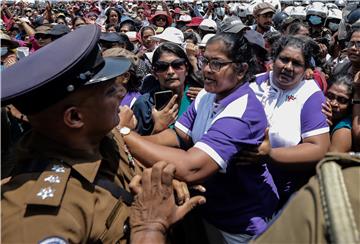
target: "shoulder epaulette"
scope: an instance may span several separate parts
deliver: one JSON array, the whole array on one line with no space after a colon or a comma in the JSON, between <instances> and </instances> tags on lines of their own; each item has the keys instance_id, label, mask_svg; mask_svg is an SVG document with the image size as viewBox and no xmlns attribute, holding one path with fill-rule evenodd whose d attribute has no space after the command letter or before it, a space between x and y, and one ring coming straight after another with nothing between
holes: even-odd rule
<instances>
[{"instance_id":1,"label":"shoulder epaulette","mask_svg":"<svg viewBox=\"0 0 360 244\"><path fill-rule=\"evenodd\" d=\"M62 198L64 194L66 186L70 176L71 168L64 163L60 161L54 161L54 163L50 163L46 168L41 174L35 184L26 201L26 205L43 205L56 207L60 206Z\"/></svg>"}]
</instances>

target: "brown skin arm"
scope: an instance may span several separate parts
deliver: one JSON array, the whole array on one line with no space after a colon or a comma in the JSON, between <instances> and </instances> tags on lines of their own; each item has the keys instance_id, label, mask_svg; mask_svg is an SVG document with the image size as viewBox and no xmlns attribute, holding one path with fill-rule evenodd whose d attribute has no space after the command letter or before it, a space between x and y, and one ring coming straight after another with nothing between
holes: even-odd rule
<instances>
[{"instance_id":1,"label":"brown skin arm","mask_svg":"<svg viewBox=\"0 0 360 244\"><path fill-rule=\"evenodd\" d=\"M131 132L131 133L123 137L129 149L135 158L142 162L145 167L152 167L157 161L165 161L175 166L176 170L175 177L188 183L193 183L200 182L219 170L219 166L210 156L200 149L192 147L188 151L156 144L143 138L135 132Z\"/></svg>"},{"instance_id":2,"label":"brown skin arm","mask_svg":"<svg viewBox=\"0 0 360 244\"><path fill-rule=\"evenodd\" d=\"M352 145L351 130L347 128L342 128L337 130L336 130L331 137L331 143L330 147L329 152L347 152L351 151Z\"/></svg>"},{"instance_id":3,"label":"brown skin arm","mask_svg":"<svg viewBox=\"0 0 360 244\"><path fill-rule=\"evenodd\" d=\"M322 159L328 150L330 145L330 140L329 133L322 134L305 138L302 143L295 146L290 147L286 147L276 148L271 149L270 156L273 159L274 163L283 164L289 164L306 163L313 162L315 163Z\"/></svg>"},{"instance_id":4,"label":"brown skin arm","mask_svg":"<svg viewBox=\"0 0 360 244\"><path fill-rule=\"evenodd\" d=\"M360 104L353 104L352 113L352 132L353 144L353 148L356 152L360 150ZM355 75L353 83L353 91L354 89L353 95L353 99L360 99L360 71Z\"/></svg>"}]
</instances>

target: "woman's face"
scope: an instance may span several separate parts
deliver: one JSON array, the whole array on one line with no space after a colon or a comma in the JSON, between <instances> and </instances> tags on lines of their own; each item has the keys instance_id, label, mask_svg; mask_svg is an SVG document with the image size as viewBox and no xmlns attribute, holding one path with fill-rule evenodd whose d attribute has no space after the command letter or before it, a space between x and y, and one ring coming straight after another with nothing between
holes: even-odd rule
<instances>
[{"instance_id":1,"label":"woman's face","mask_svg":"<svg viewBox=\"0 0 360 244\"><path fill-rule=\"evenodd\" d=\"M130 26L128 25L124 25L120 28L120 32L123 33L125 33L130 31Z\"/></svg>"},{"instance_id":2,"label":"woman's face","mask_svg":"<svg viewBox=\"0 0 360 244\"><path fill-rule=\"evenodd\" d=\"M332 108L333 118L336 121L338 121L348 114L349 110L350 102L351 95L348 88L343 84L333 84L328 90L326 94L326 98L330 103Z\"/></svg>"},{"instance_id":3,"label":"woman's face","mask_svg":"<svg viewBox=\"0 0 360 244\"><path fill-rule=\"evenodd\" d=\"M109 16L109 23L112 24L117 24L119 20L119 17L117 12L113 10L111 10Z\"/></svg>"},{"instance_id":4,"label":"woman's face","mask_svg":"<svg viewBox=\"0 0 360 244\"><path fill-rule=\"evenodd\" d=\"M151 39L152 38L150 37L155 35L155 32L154 31L150 29L146 29L143 33L142 38L143 45L147 48L151 48L155 45L155 41Z\"/></svg>"},{"instance_id":5,"label":"woman's face","mask_svg":"<svg viewBox=\"0 0 360 244\"><path fill-rule=\"evenodd\" d=\"M350 41L348 45L348 49L347 50L348 56L351 62L354 63L359 64L360 62L360 31L357 31L352 34Z\"/></svg>"},{"instance_id":6,"label":"woman's face","mask_svg":"<svg viewBox=\"0 0 360 244\"><path fill-rule=\"evenodd\" d=\"M185 81L186 77L188 74L186 63L187 62L176 55L176 54L168 52L164 52L160 57L158 61L153 64L155 74L159 81L161 89L169 89L175 91L175 92L183 88Z\"/></svg>"},{"instance_id":7,"label":"woman's face","mask_svg":"<svg viewBox=\"0 0 360 244\"><path fill-rule=\"evenodd\" d=\"M287 46L281 51L275 60L273 67L273 81L280 89L287 90L291 89L297 85L303 78L305 71L305 61L301 50L297 47Z\"/></svg>"},{"instance_id":8,"label":"woman's face","mask_svg":"<svg viewBox=\"0 0 360 244\"><path fill-rule=\"evenodd\" d=\"M159 15L161 16L157 16L155 20L155 25L159 27L166 27L167 23L167 17L163 15Z\"/></svg>"},{"instance_id":9,"label":"woman's face","mask_svg":"<svg viewBox=\"0 0 360 244\"><path fill-rule=\"evenodd\" d=\"M86 25L86 23L80 18L79 18L75 20L73 28L75 29L81 26Z\"/></svg>"},{"instance_id":10,"label":"woman's face","mask_svg":"<svg viewBox=\"0 0 360 244\"><path fill-rule=\"evenodd\" d=\"M234 90L241 81L238 78L238 74L234 68L234 64L227 55L224 51L226 47L222 41L217 41L211 43L207 45L204 54L204 64L202 69L204 78L204 87L207 92L218 94L217 95L218 100L224 98Z\"/></svg>"}]
</instances>

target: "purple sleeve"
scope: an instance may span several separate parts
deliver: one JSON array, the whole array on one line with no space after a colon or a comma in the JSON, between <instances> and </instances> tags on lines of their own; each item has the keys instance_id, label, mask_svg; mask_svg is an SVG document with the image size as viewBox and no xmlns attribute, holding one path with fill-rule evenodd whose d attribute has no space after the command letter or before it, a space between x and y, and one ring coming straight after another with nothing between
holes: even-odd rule
<instances>
[{"instance_id":1,"label":"purple sleeve","mask_svg":"<svg viewBox=\"0 0 360 244\"><path fill-rule=\"evenodd\" d=\"M326 116L322 112L322 103L325 103L325 97L321 91L317 91L308 98L303 107L301 113L301 132L302 138L304 138L329 132L329 127L326 120Z\"/></svg>"},{"instance_id":2,"label":"purple sleeve","mask_svg":"<svg viewBox=\"0 0 360 244\"><path fill-rule=\"evenodd\" d=\"M191 136L191 133L195 119L197 114L195 106L195 102L192 102L187 111L183 113L183 115L179 118L175 124L175 127L179 129L188 135Z\"/></svg>"},{"instance_id":3,"label":"purple sleeve","mask_svg":"<svg viewBox=\"0 0 360 244\"><path fill-rule=\"evenodd\" d=\"M258 145L262 142L266 125L266 121L260 121L250 120L231 117L226 117L216 121L210 128L206 134L204 134L200 141L195 144L196 147L206 152L222 169L226 169L227 163L230 158L240 151L244 145Z\"/></svg>"}]
</instances>

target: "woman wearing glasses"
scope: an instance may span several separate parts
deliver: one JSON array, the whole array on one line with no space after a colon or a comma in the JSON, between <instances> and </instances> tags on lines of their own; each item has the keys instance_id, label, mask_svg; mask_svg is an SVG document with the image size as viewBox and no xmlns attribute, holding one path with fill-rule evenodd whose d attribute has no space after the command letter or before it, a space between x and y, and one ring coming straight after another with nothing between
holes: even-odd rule
<instances>
[{"instance_id":1,"label":"woman wearing glasses","mask_svg":"<svg viewBox=\"0 0 360 244\"><path fill-rule=\"evenodd\" d=\"M330 118L331 126L330 130L331 136L331 143L329 151L336 152L347 152L351 151L352 147L352 137L351 133L352 125L352 118L351 114L352 108L351 104L352 92L352 79L348 76L342 76L335 79L327 91L326 95L326 99L329 104L331 108L331 113Z\"/></svg>"},{"instance_id":2,"label":"woman wearing glasses","mask_svg":"<svg viewBox=\"0 0 360 244\"><path fill-rule=\"evenodd\" d=\"M207 228L214 230L222 238L216 243L243 243L248 241L253 235L261 233L266 227L268 218L274 213L278 200L277 192L271 176L264 161L251 164L246 164L236 161L236 154L249 147L255 147L263 141L267 122L263 107L249 86L248 81L252 75L249 67L255 66L250 59L253 55L251 48L245 38L232 34L222 34L211 37L206 46L203 62L204 89L198 95L188 109L175 124L175 129L168 129L158 134L146 137L142 137L123 126L120 130L131 152L149 168L157 161L164 160L176 166L175 177L191 184L200 183L206 187L206 203L201 209ZM131 122L126 123L124 118L123 125L131 126ZM131 112L128 117L130 122L131 116Z\"/></svg>"},{"instance_id":3,"label":"woman wearing glasses","mask_svg":"<svg viewBox=\"0 0 360 244\"><path fill-rule=\"evenodd\" d=\"M142 135L148 135L157 133L167 128L171 124L173 124L178 116L179 116L190 106L191 100L186 94L190 86L199 86L200 82L198 78L194 74L192 66L185 52L179 45L168 42L160 45L155 51L152 59L153 77L157 80L151 80L147 79L144 83L151 83L151 87L150 91L142 95L135 103L133 108L134 114L138 121L136 129L137 132ZM155 92L164 91L167 90L171 90L174 96L167 104L164 108L158 110L154 108L155 103L154 96Z\"/></svg>"},{"instance_id":4,"label":"woman wearing glasses","mask_svg":"<svg viewBox=\"0 0 360 244\"><path fill-rule=\"evenodd\" d=\"M273 51L273 71L258 75L256 81L251 84L251 87L255 92L258 98L263 104L269 124L269 135L272 148L269 155L272 160L270 171L273 176L279 192L280 198L279 209L287 201L291 194L297 190L308 181L309 177L313 174L314 167L319 160L323 158L328 149L330 143L329 134L329 129L325 116L322 112L322 103L325 103L325 98L322 92L314 80L304 80L305 70L310 67L311 51L311 46L304 38L292 36L288 36L280 39Z\"/></svg>"}]
</instances>

